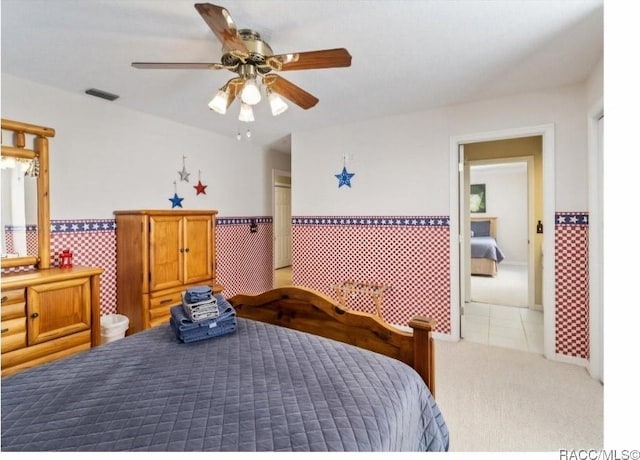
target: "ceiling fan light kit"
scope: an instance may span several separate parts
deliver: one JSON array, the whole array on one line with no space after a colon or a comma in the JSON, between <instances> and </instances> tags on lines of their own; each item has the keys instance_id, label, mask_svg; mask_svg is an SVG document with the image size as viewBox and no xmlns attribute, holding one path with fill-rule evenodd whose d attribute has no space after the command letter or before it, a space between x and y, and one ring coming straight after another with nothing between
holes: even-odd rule
<instances>
[{"instance_id":1,"label":"ceiling fan light kit","mask_svg":"<svg viewBox=\"0 0 640 460\"><path fill-rule=\"evenodd\" d=\"M219 90L211 101L209 102L208 106L213 110L221 114L226 114L226 110L229 103L229 95L227 91L226 87Z\"/></svg>"},{"instance_id":2,"label":"ceiling fan light kit","mask_svg":"<svg viewBox=\"0 0 640 460\"><path fill-rule=\"evenodd\" d=\"M262 100L263 89L267 97L273 117L282 114L288 107L285 99L306 110L316 105L318 101L316 97L277 74L282 71L346 67L351 66L351 57L347 50L343 48L274 55L270 46L262 40L258 32L248 29L238 30L229 12L223 7L207 3L196 3L195 8L222 44L222 55L220 63L165 63L133 62L132 66L139 69L171 69L186 70L190 69L213 70L226 69L237 74L220 88L208 105L211 110L223 115L238 96L241 103L239 120L245 122L254 122L253 108ZM258 77L261 77L261 85L258 85Z\"/></svg>"},{"instance_id":3,"label":"ceiling fan light kit","mask_svg":"<svg viewBox=\"0 0 640 460\"><path fill-rule=\"evenodd\" d=\"M241 105L239 116L239 120L245 122L251 122L255 121L252 106L246 103L242 102Z\"/></svg>"},{"instance_id":4,"label":"ceiling fan light kit","mask_svg":"<svg viewBox=\"0 0 640 460\"><path fill-rule=\"evenodd\" d=\"M272 114L274 116L280 115L288 109L288 105L286 103L279 95L268 89L267 90L268 98Z\"/></svg>"}]
</instances>

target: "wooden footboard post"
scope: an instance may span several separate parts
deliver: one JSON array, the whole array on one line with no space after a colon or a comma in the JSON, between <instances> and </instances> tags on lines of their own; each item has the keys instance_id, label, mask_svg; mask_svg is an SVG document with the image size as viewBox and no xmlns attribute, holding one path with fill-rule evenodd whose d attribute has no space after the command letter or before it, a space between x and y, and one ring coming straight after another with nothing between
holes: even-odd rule
<instances>
[{"instance_id":1,"label":"wooden footboard post","mask_svg":"<svg viewBox=\"0 0 640 460\"><path fill-rule=\"evenodd\" d=\"M409 327L413 328L414 344L414 368L424 380L435 399L435 352L433 340L431 332L435 325L435 320L427 317L419 316L413 318L409 323Z\"/></svg>"}]
</instances>

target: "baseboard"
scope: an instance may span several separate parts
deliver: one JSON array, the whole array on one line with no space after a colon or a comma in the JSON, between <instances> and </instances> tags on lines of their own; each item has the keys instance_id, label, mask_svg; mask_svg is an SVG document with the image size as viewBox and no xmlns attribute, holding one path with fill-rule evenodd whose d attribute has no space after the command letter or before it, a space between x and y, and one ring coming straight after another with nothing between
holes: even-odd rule
<instances>
[{"instance_id":1,"label":"baseboard","mask_svg":"<svg viewBox=\"0 0 640 460\"><path fill-rule=\"evenodd\" d=\"M437 332L432 332L432 337L437 340L440 340L452 342L458 342L461 340L458 338L454 337L450 334L446 334Z\"/></svg>"},{"instance_id":2,"label":"baseboard","mask_svg":"<svg viewBox=\"0 0 640 460\"><path fill-rule=\"evenodd\" d=\"M531 309L537 311L541 311L542 313L543 309L543 306L540 304L535 304Z\"/></svg>"},{"instance_id":3,"label":"baseboard","mask_svg":"<svg viewBox=\"0 0 640 460\"><path fill-rule=\"evenodd\" d=\"M447 341L456 342L460 340L456 338L455 338L450 334L446 334L437 332L432 332L432 336L434 339ZM412 328L407 326L395 324L392 324L393 327L400 330L407 332L413 332Z\"/></svg>"},{"instance_id":4,"label":"baseboard","mask_svg":"<svg viewBox=\"0 0 640 460\"><path fill-rule=\"evenodd\" d=\"M548 359L559 362L576 365L586 368L589 364L588 360L584 358L572 356L557 354L559 353L554 353L554 355Z\"/></svg>"}]
</instances>

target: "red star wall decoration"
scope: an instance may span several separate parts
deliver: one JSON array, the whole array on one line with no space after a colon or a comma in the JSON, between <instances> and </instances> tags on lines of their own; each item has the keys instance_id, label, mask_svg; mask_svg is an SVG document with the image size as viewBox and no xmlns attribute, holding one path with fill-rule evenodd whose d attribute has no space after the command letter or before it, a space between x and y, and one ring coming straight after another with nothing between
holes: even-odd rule
<instances>
[{"instance_id":1,"label":"red star wall decoration","mask_svg":"<svg viewBox=\"0 0 640 460\"><path fill-rule=\"evenodd\" d=\"M206 190L207 185L203 185L201 181L201 172L199 169L198 174L198 184L194 186L193 186L196 190L196 195L202 194L206 194L205 188Z\"/></svg>"},{"instance_id":2,"label":"red star wall decoration","mask_svg":"<svg viewBox=\"0 0 640 460\"><path fill-rule=\"evenodd\" d=\"M208 185L203 185L200 180L199 180L197 185L193 186L196 190L196 195L202 194L206 194L205 188L206 190L207 186Z\"/></svg>"}]
</instances>

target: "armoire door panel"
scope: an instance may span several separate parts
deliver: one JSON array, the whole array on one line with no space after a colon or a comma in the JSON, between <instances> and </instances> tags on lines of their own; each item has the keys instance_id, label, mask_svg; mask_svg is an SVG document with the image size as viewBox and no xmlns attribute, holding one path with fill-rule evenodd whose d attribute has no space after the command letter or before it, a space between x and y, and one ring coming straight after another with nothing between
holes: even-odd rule
<instances>
[{"instance_id":1,"label":"armoire door panel","mask_svg":"<svg viewBox=\"0 0 640 460\"><path fill-rule=\"evenodd\" d=\"M211 216L187 216L184 221L185 229L184 235L185 259L185 276L184 281L186 284L201 281L210 280L213 276L213 254L212 250L213 246L212 242L213 232L212 233L213 220Z\"/></svg>"},{"instance_id":2,"label":"armoire door panel","mask_svg":"<svg viewBox=\"0 0 640 460\"><path fill-rule=\"evenodd\" d=\"M150 290L157 290L170 288L183 284L184 271L183 258L184 249L183 244L183 228L181 216L150 216L150 249L149 253L150 261Z\"/></svg>"}]
</instances>

